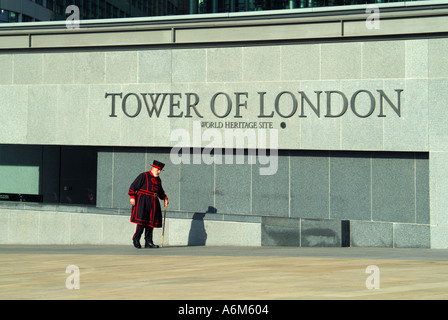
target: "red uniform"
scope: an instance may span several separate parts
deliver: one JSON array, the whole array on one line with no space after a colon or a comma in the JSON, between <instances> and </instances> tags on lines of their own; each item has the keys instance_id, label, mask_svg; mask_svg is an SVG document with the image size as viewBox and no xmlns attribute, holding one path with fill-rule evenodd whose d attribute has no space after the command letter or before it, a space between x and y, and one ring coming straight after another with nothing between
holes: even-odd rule
<instances>
[{"instance_id":1,"label":"red uniform","mask_svg":"<svg viewBox=\"0 0 448 320\"><path fill-rule=\"evenodd\" d=\"M135 204L132 208L131 218L130 221L139 225L148 226L154 228L158 228L162 227L162 214L159 199L165 200L167 197L163 189L160 177L154 177L151 171L140 173L129 188L129 196L135 198Z\"/></svg>"}]
</instances>

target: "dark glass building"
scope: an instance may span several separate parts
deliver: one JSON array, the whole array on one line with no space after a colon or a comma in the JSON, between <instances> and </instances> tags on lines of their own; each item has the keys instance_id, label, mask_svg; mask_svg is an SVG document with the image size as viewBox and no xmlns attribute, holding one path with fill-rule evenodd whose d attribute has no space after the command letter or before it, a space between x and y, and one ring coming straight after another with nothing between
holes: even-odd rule
<instances>
[{"instance_id":1,"label":"dark glass building","mask_svg":"<svg viewBox=\"0 0 448 320\"><path fill-rule=\"evenodd\" d=\"M1 0L0 5L0 23L11 22L25 22L42 21L65 20L67 16L66 8L71 5L75 5L79 8L81 20L94 19L101 19L160 16L236 12L242 12L307 8L331 6L358 5L375 3L404 2L393 0L388 1L378 0Z\"/></svg>"}]
</instances>

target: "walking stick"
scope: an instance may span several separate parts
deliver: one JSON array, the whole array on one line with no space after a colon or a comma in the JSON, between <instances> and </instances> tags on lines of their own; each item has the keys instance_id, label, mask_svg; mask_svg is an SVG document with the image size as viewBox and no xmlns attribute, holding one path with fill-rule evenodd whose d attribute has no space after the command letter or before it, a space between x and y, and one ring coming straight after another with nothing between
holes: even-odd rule
<instances>
[{"instance_id":1,"label":"walking stick","mask_svg":"<svg viewBox=\"0 0 448 320\"><path fill-rule=\"evenodd\" d=\"M166 215L166 211L167 205L165 201L164 217L163 222L162 238L161 241L161 247L163 247L164 233L165 227Z\"/></svg>"}]
</instances>

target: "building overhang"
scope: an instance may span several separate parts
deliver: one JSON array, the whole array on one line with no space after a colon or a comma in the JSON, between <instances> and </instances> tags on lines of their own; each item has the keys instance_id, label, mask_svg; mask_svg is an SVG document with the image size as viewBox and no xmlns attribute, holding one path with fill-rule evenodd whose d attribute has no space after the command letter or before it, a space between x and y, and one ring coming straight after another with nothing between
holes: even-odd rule
<instances>
[{"instance_id":1,"label":"building overhang","mask_svg":"<svg viewBox=\"0 0 448 320\"><path fill-rule=\"evenodd\" d=\"M66 48L142 46L212 45L216 44L261 43L276 41L309 41L327 39L347 40L370 37L406 37L418 35L442 36L448 33L448 1L418 1L408 2L299 9L235 13L202 14L174 16L93 20L79 20L79 28L69 28L66 21L39 22L0 24L0 50Z\"/></svg>"}]
</instances>

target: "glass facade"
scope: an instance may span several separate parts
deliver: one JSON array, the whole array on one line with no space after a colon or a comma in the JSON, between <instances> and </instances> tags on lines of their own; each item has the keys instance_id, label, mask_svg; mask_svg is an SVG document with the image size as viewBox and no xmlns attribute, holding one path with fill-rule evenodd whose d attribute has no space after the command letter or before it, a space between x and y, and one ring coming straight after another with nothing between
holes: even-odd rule
<instances>
[{"instance_id":1,"label":"glass facade","mask_svg":"<svg viewBox=\"0 0 448 320\"><path fill-rule=\"evenodd\" d=\"M0 145L0 201L39 202L50 203L96 205L97 156L97 148L93 147L71 146L11 145Z\"/></svg>"},{"instance_id":2,"label":"glass facade","mask_svg":"<svg viewBox=\"0 0 448 320\"><path fill-rule=\"evenodd\" d=\"M66 20L69 15L65 12L68 6L75 5L79 8L80 20L160 16L217 13L238 12L291 9L366 4L396 2L404 2L399 0L20 0L22 5L18 6L16 1L0 1L0 23L37 21ZM35 16L26 15L33 11Z\"/></svg>"},{"instance_id":3,"label":"glass facade","mask_svg":"<svg viewBox=\"0 0 448 320\"><path fill-rule=\"evenodd\" d=\"M395 0L390 1L372 0L199 0L198 5L197 12L194 12L195 8L192 6L193 13L206 13L229 12L242 12L255 11L274 10L289 9L306 8L332 6L351 5L363 4L393 2L400 2Z\"/></svg>"}]
</instances>

